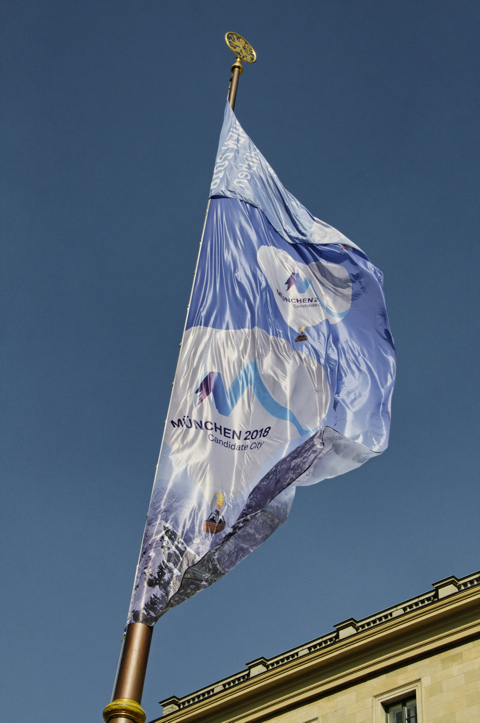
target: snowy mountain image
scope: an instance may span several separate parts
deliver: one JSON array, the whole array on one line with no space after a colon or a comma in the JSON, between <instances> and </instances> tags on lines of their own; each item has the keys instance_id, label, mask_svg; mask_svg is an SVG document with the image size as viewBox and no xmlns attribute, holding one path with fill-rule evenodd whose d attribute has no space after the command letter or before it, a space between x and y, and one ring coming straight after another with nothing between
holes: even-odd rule
<instances>
[{"instance_id":1,"label":"snowy mountain image","mask_svg":"<svg viewBox=\"0 0 480 723\"><path fill-rule=\"evenodd\" d=\"M152 534L145 536L140 558L131 604L133 619L137 619L141 611L143 623L149 621L149 614L154 621L158 611L166 606L168 600L173 596L180 586L185 570L196 562L198 558L187 546L179 535L169 526L163 522L159 523L158 517L151 513L148 517L146 531Z\"/></svg>"}]
</instances>

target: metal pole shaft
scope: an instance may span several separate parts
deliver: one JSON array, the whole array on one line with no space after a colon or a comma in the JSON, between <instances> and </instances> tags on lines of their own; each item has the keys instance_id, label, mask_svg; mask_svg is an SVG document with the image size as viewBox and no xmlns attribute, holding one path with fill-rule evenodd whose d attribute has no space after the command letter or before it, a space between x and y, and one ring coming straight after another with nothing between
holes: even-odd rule
<instances>
[{"instance_id":1,"label":"metal pole shaft","mask_svg":"<svg viewBox=\"0 0 480 723\"><path fill-rule=\"evenodd\" d=\"M232 110L234 110L238 86L239 78L243 70L241 63L239 58L237 58L231 69L232 73L232 76L230 84L229 95L228 99Z\"/></svg>"},{"instance_id":2,"label":"metal pole shaft","mask_svg":"<svg viewBox=\"0 0 480 723\"><path fill-rule=\"evenodd\" d=\"M152 636L153 628L142 623L132 623L128 625L124 649L115 691L114 698L129 698L141 704L145 675Z\"/></svg>"},{"instance_id":3,"label":"metal pole shaft","mask_svg":"<svg viewBox=\"0 0 480 723\"><path fill-rule=\"evenodd\" d=\"M141 702L153 628L142 623L132 623L128 625L121 663L114 695L114 701L105 709L104 718L109 723L133 723L135 712L135 703L139 707ZM123 707L128 716L122 715L120 701L125 701ZM128 709L128 702L132 703L132 711Z\"/></svg>"}]
</instances>

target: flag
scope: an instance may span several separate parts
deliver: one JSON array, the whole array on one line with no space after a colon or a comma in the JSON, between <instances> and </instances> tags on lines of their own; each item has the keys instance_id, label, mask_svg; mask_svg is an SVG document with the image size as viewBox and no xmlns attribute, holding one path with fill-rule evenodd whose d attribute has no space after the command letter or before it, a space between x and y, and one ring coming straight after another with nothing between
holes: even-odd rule
<instances>
[{"instance_id":1,"label":"flag","mask_svg":"<svg viewBox=\"0 0 480 723\"><path fill-rule=\"evenodd\" d=\"M395 375L395 353L384 300L381 272L370 262L364 252L340 232L311 215L282 185L277 176L241 127L227 103L210 192L210 199L200 254L131 601L129 621L152 625L168 610L219 579L258 546L287 519L297 485L309 485L351 470L387 449L391 400Z\"/></svg>"}]
</instances>

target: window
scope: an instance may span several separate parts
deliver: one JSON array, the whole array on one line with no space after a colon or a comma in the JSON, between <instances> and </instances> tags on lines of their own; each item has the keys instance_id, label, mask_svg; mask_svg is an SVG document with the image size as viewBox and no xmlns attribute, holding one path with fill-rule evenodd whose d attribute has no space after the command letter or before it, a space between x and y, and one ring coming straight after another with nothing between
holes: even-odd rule
<instances>
[{"instance_id":1,"label":"window","mask_svg":"<svg viewBox=\"0 0 480 723\"><path fill-rule=\"evenodd\" d=\"M417 712L416 697L410 697L408 698L385 706L386 714L386 723L417 723Z\"/></svg>"},{"instance_id":2,"label":"window","mask_svg":"<svg viewBox=\"0 0 480 723\"><path fill-rule=\"evenodd\" d=\"M422 705L422 688L420 680L413 680L407 684L387 690L373 697L373 723L424 723L424 719Z\"/></svg>"}]
</instances>

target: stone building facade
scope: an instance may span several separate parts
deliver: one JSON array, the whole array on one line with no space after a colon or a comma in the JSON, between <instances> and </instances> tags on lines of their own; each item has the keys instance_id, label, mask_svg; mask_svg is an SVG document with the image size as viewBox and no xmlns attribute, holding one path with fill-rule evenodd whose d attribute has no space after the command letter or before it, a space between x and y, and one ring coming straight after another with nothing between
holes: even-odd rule
<instances>
[{"instance_id":1,"label":"stone building facade","mask_svg":"<svg viewBox=\"0 0 480 723\"><path fill-rule=\"evenodd\" d=\"M247 669L183 698L172 697L163 701L163 716L154 723L331 723L480 723L480 572L461 579L452 576L433 585L433 590L362 620L349 619L334 626L335 631L271 659L260 658L249 663Z\"/></svg>"}]
</instances>

